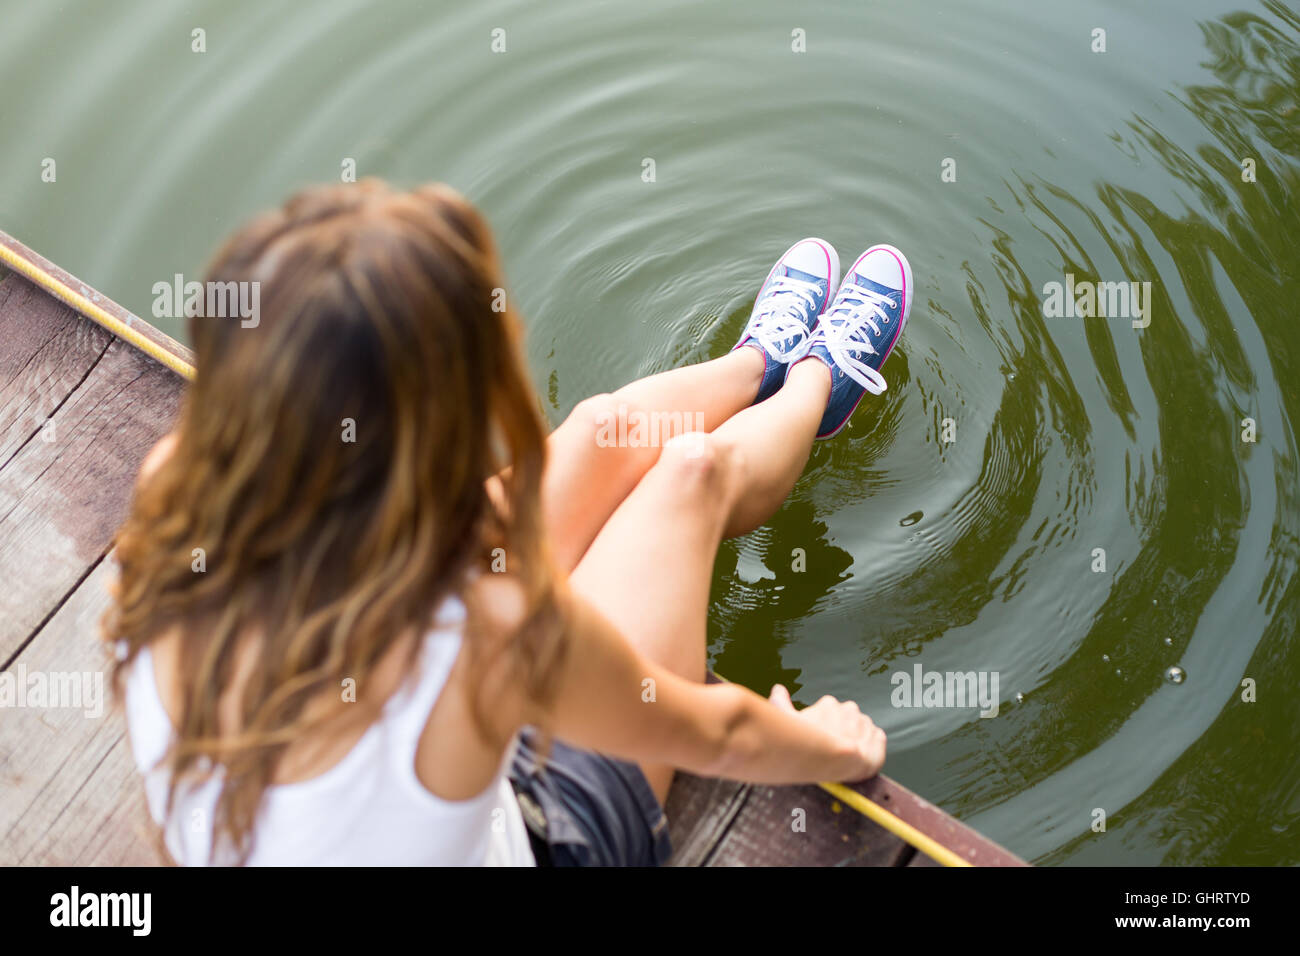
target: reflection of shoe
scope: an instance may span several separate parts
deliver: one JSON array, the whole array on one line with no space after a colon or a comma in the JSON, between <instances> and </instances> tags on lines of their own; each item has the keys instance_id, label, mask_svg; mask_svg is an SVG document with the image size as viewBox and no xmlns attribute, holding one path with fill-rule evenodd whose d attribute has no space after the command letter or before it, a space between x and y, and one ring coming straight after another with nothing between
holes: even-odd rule
<instances>
[{"instance_id":1,"label":"reflection of shoe","mask_svg":"<svg viewBox=\"0 0 1300 956\"><path fill-rule=\"evenodd\" d=\"M818 438L830 438L842 430L866 392L882 394L888 386L879 371L896 343L907 320L913 293L912 275L908 261L900 251L890 245L876 245L864 252L848 271L830 306L821 317L808 343L808 356L821 360L831 371L832 387L826 412L818 429Z\"/></svg>"},{"instance_id":2,"label":"reflection of shoe","mask_svg":"<svg viewBox=\"0 0 1300 956\"><path fill-rule=\"evenodd\" d=\"M774 394L784 382L787 363L798 360L806 353L812 329L827 304L839 278L839 260L835 249L822 239L808 238L796 243L774 265L758 294L753 311L735 348L750 346L762 352L765 358L765 370L756 401L762 401Z\"/></svg>"}]
</instances>

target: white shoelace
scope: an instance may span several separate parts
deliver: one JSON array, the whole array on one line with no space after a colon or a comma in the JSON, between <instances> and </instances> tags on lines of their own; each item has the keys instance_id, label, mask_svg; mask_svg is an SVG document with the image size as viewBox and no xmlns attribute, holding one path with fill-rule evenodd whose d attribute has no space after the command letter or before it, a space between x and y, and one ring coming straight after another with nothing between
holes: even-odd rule
<instances>
[{"instance_id":1,"label":"white shoelace","mask_svg":"<svg viewBox=\"0 0 1300 956\"><path fill-rule=\"evenodd\" d=\"M822 291L817 284L789 276L778 276L773 278L763 299L751 320L749 332L772 356L782 362L789 362L803 355L811 342L807 318L818 315L817 299Z\"/></svg>"},{"instance_id":2,"label":"white shoelace","mask_svg":"<svg viewBox=\"0 0 1300 956\"><path fill-rule=\"evenodd\" d=\"M896 301L892 296L874 292L856 284L843 285L831 308L822 317L809 345L819 343L824 345L841 371L871 393L882 394L887 388L887 383L878 371L865 363L853 353L872 355L877 353L867 336L867 327L878 336L882 334L878 320L887 323L891 321L884 306L896 307Z\"/></svg>"}]
</instances>

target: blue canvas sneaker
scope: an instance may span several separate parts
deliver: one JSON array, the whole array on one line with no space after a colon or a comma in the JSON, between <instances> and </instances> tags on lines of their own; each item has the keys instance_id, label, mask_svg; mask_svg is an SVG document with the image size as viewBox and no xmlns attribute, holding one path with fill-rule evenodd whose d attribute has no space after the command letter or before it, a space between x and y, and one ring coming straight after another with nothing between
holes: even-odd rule
<instances>
[{"instance_id":1,"label":"blue canvas sneaker","mask_svg":"<svg viewBox=\"0 0 1300 956\"><path fill-rule=\"evenodd\" d=\"M821 317L808 342L807 355L823 362L831 370L832 386L827 408L817 434L818 439L832 438L843 429L865 393L881 394L888 388L880 370L897 341L907 320L913 293L912 273L906 257L891 245L876 245L864 252L848 271L829 307Z\"/></svg>"},{"instance_id":2,"label":"blue canvas sneaker","mask_svg":"<svg viewBox=\"0 0 1300 956\"><path fill-rule=\"evenodd\" d=\"M761 402L776 392L784 382L788 363L798 360L806 354L814 325L827 305L839 279L839 260L835 249L822 239L808 238L793 245L775 264L760 289L752 313L735 348L750 347L758 349L765 357L765 371L755 402Z\"/></svg>"}]
</instances>

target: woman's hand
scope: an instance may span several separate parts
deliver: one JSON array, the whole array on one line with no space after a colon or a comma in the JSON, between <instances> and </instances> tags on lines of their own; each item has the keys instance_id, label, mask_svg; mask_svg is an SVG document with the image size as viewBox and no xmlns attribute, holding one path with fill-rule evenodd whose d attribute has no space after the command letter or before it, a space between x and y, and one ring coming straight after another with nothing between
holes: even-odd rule
<instances>
[{"instance_id":1,"label":"woman's hand","mask_svg":"<svg viewBox=\"0 0 1300 956\"><path fill-rule=\"evenodd\" d=\"M814 704L800 711L796 711L787 688L779 684L774 686L769 699L777 707L797 715L823 731L843 741L849 753L849 770L838 778L849 782L866 779L878 773L884 763L886 751L886 735L868 716L862 713L855 702L842 702L831 696L823 696Z\"/></svg>"},{"instance_id":2,"label":"woman's hand","mask_svg":"<svg viewBox=\"0 0 1300 956\"><path fill-rule=\"evenodd\" d=\"M521 713L509 715L509 724L527 723L547 729L569 744L627 760L668 765L702 776L778 785L867 779L879 771L885 757L885 734L854 705L828 698L797 712L784 688L775 689L771 700L733 683L707 684L680 676L640 655L598 611L558 581L558 594L570 642L553 695L547 701L521 699Z\"/></svg>"}]
</instances>

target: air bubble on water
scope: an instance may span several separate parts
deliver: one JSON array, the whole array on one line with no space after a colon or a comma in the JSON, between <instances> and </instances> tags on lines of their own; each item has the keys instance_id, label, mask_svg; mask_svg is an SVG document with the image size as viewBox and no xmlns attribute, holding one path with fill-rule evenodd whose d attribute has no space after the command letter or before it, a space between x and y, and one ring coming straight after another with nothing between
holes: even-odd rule
<instances>
[{"instance_id":1,"label":"air bubble on water","mask_svg":"<svg viewBox=\"0 0 1300 956\"><path fill-rule=\"evenodd\" d=\"M919 511L915 511L900 520L900 526L905 527L916 524L923 516L923 512Z\"/></svg>"},{"instance_id":2,"label":"air bubble on water","mask_svg":"<svg viewBox=\"0 0 1300 956\"><path fill-rule=\"evenodd\" d=\"M1018 704L1024 702L1024 693L1017 693L1015 698Z\"/></svg>"},{"instance_id":3,"label":"air bubble on water","mask_svg":"<svg viewBox=\"0 0 1300 956\"><path fill-rule=\"evenodd\" d=\"M1173 642L1171 637L1167 637L1163 639L1166 646L1172 646Z\"/></svg>"},{"instance_id":4,"label":"air bubble on water","mask_svg":"<svg viewBox=\"0 0 1300 956\"><path fill-rule=\"evenodd\" d=\"M1120 668L1116 668L1115 673L1118 676L1122 676L1122 671Z\"/></svg>"},{"instance_id":5,"label":"air bubble on water","mask_svg":"<svg viewBox=\"0 0 1300 956\"><path fill-rule=\"evenodd\" d=\"M1109 662L1110 658L1108 654L1103 654L1102 658L1104 662Z\"/></svg>"},{"instance_id":6,"label":"air bubble on water","mask_svg":"<svg viewBox=\"0 0 1300 956\"><path fill-rule=\"evenodd\" d=\"M1177 684L1183 683L1186 678L1185 670L1177 666L1171 666L1165 673L1165 677L1170 683Z\"/></svg>"}]
</instances>

